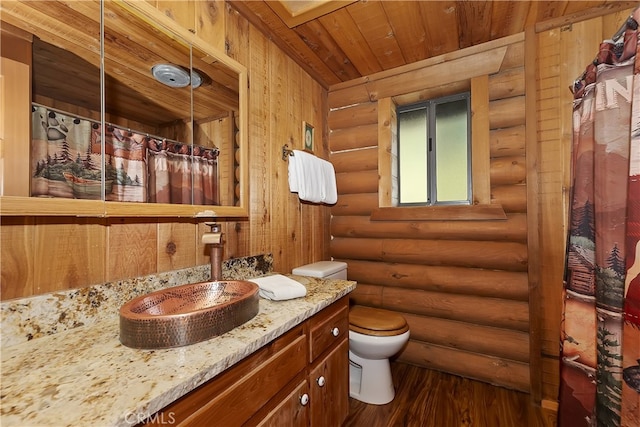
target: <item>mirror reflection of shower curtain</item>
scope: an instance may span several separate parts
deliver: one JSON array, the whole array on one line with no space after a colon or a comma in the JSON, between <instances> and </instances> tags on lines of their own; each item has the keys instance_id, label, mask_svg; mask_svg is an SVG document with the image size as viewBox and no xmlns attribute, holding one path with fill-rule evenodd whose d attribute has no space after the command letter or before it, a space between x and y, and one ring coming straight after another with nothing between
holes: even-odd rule
<instances>
[{"instance_id":1,"label":"mirror reflection of shower curtain","mask_svg":"<svg viewBox=\"0 0 640 427\"><path fill-rule=\"evenodd\" d=\"M639 46L637 29L628 28L620 45L607 40L601 44L596 64L590 64L582 77L574 87L572 178L569 231L563 300L562 349L558 425L562 427L585 426L640 426L640 286L640 253L636 253L640 239L640 74L640 55L635 54ZM637 21L640 15L637 9L633 16Z\"/></svg>"},{"instance_id":2,"label":"mirror reflection of shower curtain","mask_svg":"<svg viewBox=\"0 0 640 427\"><path fill-rule=\"evenodd\" d=\"M199 147L192 148L188 145L162 140L150 139L148 144L149 166L149 201L155 203L192 204L199 204L208 205L217 204L218 197L217 184L217 150Z\"/></svg>"},{"instance_id":3,"label":"mirror reflection of shower curtain","mask_svg":"<svg viewBox=\"0 0 640 427\"><path fill-rule=\"evenodd\" d=\"M107 125L105 131L105 161L106 181L112 183L110 190L106 195L106 200L112 201L135 202L147 202L147 190L146 186L147 176L146 157L147 137L143 134ZM100 139L101 126L94 126L94 131L95 138Z\"/></svg>"},{"instance_id":4,"label":"mirror reflection of shower curtain","mask_svg":"<svg viewBox=\"0 0 640 427\"><path fill-rule=\"evenodd\" d=\"M214 149L195 146L193 151L194 173L193 192L194 204L209 205L219 205L218 193L217 164L218 151Z\"/></svg>"},{"instance_id":5,"label":"mirror reflection of shower curtain","mask_svg":"<svg viewBox=\"0 0 640 427\"><path fill-rule=\"evenodd\" d=\"M31 154L31 196L38 196L89 199L101 199L101 155L99 142L93 141L92 134L92 121L54 110L37 104L33 104L31 121L32 127Z\"/></svg>"}]
</instances>

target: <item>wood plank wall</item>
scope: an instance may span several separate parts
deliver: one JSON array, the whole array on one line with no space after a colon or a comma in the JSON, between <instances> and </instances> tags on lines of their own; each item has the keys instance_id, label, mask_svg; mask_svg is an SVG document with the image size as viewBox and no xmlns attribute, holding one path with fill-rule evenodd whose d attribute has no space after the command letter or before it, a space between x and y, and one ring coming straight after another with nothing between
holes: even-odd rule
<instances>
[{"instance_id":1,"label":"wood plank wall","mask_svg":"<svg viewBox=\"0 0 640 427\"><path fill-rule=\"evenodd\" d=\"M539 240L541 299L540 303L542 368L542 406L552 417L557 409L559 380L560 332L562 309L562 281L564 269L565 238L567 231L570 179L570 160L572 133L572 96L568 88L594 58L602 41L611 37L633 10L629 9L572 23L549 21L536 26L537 38L537 109L539 189L538 200L541 214Z\"/></svg>"},{"instance_id":2,"label":"wood plank wall","mask_svg":"<svg viewBox=\"0 0 640 427\"><path fill-rule=\"evenodd\" d=\"M464 89L470 85L451 80L452 70L429 74L430 65L406 71L406 78L399 74L375 82L375 93L370 90L370 82L330 88L329 139L331 158L337 173L339 200L332 210L331 231L331 255L348 263L348 278L359 282L351 298L355 303L389 309L403 314L411 327L411 337L408 345L399 356L400 360L523 391L529 391L529 323L527 265L527 202L525 180L524 41L521 37L507 44L497 72L488 75L488 107L489 165L491 203L501 205L506 214L506 220L473 221L422 221L399 216L398 220L373 221L370 214L378 207L379 178L378 151L378 94L383 93L402 101L414 97L418 93ZM479 64L487 63L496 50L491 49L484 51L470 50L457 58ZM431 79L412 80L413 96L394 82L407 80L416 72L430 75Z\"/></svg>"},{"instance_id":3,"label":"wood plank wall","mask_svg":"<svg viewBox=\"0 0 640 427\"><path fill-rule=\"evenodd\" d=\"M549 21L536 25L535 32L534 70L526 70L535 80L534 153L528 154L535 160L533 175L539 192L529 201L523 180L532 173L525 169L525 154L524 99L524 82L514 83L525 75L516 63L491 76L491 132L490 153L491 200L502 204L508 216L507 222L370 221L371 212L378 207L379 180L378 147L378 85L374 91L366 78L350 83L347 97L344 84L329 89L329 119L331 160L336 167L340 197L332 212L331 231L333 238L330 254L349 263L349 278L360 282L352 298L357 303L396 310L406 316L412 328L412 339L401 360L515 388L532 389L522 368L528 361L527 317L517 310L482 304L486 301L496 304L526 304L529 298L528 274L487 263L480 268L454 266L456 256L471 265L478 262L476 255L466 248L460 257L457 242L480 244L483 249L497 242L526 242L528 233L537 233L539 246L526 259L537 258L538 296L532 316L538 323L540 341L538 370L530 373L539 384L538 397L546 416L545 425L555 425L559 379L559 344L562 301L561 295L569 183L569 153L571 137L571 96L568 87L594 57L600 42L613 34L630 13L630 8L601 16L575 16L571 23L565 19ZM438 88L424 89L420 97L437 96L466 88L464 84L448 83ZM539 230L527 230L526 203L536 203ZM495 107L510 103L512 123L498 125L494 119L507 116ZM508 375L517 377L504 380L501 366L510 366ZM399 93L403 89L386 87L385 94ZM508 313L510 319L498 320L500 313ZM425 254L419 258L409 254L418 252ZM487 256L498 261L498 254ZM413 94L406 99L416 100Z\"/></svg>"},{"instance_id":4,"label":"wood plank wall","mask_svg":"<svg viewBox=\"0 0 640 427\"><path fill-rule=\"evenodd\" d=\"M221 219L226 241L224 259L273 252L275 271L288 272L296 266L328 258L330 207L301 204L296 194L288 192L287 175L287 162L281 159L281 146L286 143L291 148L302 148L302 120L312 123L316 130L316 154L326 157L326 91L277 47L221 0L214 1L150 0L152 4L186 28L194 31L212 45L223 50L248 68L250 82L249 111L250 215L243 221ZM191 219L126 219L34 217L2 217L0 227L1 299L5 300L129 278L210 263L208 252L200 242L201 236L209 228Z\"/></svg>"}]
</instances>

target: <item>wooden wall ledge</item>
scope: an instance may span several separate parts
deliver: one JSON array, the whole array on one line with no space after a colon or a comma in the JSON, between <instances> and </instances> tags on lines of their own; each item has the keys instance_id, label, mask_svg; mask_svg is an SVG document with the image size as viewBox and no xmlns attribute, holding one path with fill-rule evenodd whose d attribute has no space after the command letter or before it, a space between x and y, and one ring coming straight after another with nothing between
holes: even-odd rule
<instances>
[{"instance_id":1,"label":"wooden wall ledge","mask_svg":"<svg viewBox=\"0 0 640 427\"><path fill-rule=\"evenodd\" d=\"M506 214L501 204L485 204L480 205L430 206L408 207L383 207L375 209L371 212L371 221L393 221L442 220L451 221L460 220L464 221L489 220L507 220Z\"/></svg>"}]
</instances>

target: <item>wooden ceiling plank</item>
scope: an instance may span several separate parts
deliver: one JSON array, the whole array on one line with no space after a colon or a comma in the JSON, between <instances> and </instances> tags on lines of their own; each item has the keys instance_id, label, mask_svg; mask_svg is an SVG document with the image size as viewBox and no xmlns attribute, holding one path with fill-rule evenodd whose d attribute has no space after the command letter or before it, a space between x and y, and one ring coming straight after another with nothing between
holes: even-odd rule
<instances>
[{"instance_id":1,"label":"wooden ceiling plank","mask_svg":"<svg viewBox=\"0 0 640 427\"><path fill-rule=\"evenodd\" d=\"M544 2L544 7L538 7L537 9L536 22L552 19L557 17L562 16L568 2L566 1L559 1L548 1Z\"/></svg>"},{"instance_id":2,"label":"wooden ceiling plank","mask_svg":"<svg viewBox=\"0 0 640 427\"><path fill-rule=\"evenodd\" d=\"M341 81L338 77L326 64L321 61L296 33L289 29L265 2L261 1L243 0L228 0L230 5L241 14L262 33L294 60L310 75L317 81L324 85L328 85L337 83Z\"/></svg>"},{"instance_id":3,"label":"wooden ceiling plank","mask_svg":"<svg viewBox=\"0 0 640 427\"><path fill-rule=\"evenodd\" d=\"M402 66L392 70L386 70L367 77L365 81L373 81L396 75L402 73L417 70L439 64L482 53L491 51L505 47L508 49L512 44L524 41L524 33L520 33L514 35L495 40L479 45L474 46L464 49L457 50L447 53L429 58Z\"/></svg>"},{"instance_id":4,"label":"wooden ceiling plank","mask_svg":"<svg viewBox=\"0 0 640 427\"><path fill-rule=\"evenodd\" d=\"M274 1L265 1L283 21L289 28L293 28L297 26L313 20L321 16L353 3L356 0L326 0L322 1L316 0L313 2L305 2L298 0L285 1L278 0Z\"/></svg>"},{"instance_id":5,"label":"wooden ceiling plank","mask_svg":"<svg viewBox=\"0 0 640 427\"><path fill-rule=\"evenodd\" d=\"M578 1L574 0L572 1L568 1L564 6L563 15L571 14L582 11L589 8L598 7L603 5L607 3L607 0L595 1L591 0L587 1Z\"/></svg>"},{"instance_id":6,"label":"wooden ceiling plank","mask_svg":"<svg viewBox=\"0 0 640 427\"><path fill-rule=\"evenodd\" d=\"M491 25L491 38L494 39L503 37L524 31L530 8L530 2L526 1L511 1L507 2L501 2L495 3L492 10Z\"/></svg>"},{"instance_id":7,"label":"wooden ceiling plank","mask_svg":"<svg viewBox=\"0 0 640 427\"><path fill-rule=\"evenodd\" d=\"M438 1L436 2L417 2L419 6L424 25L428 32L428 39L430 42L428 58L451 52L459 49L459 43L457 37L459 24L458 24L456 12L456 1Z\"/></svg>"},{"instance_id":8,"label":"wooden ceiling plank","mask_svg":"<svg viewBox=\"0 0 640 427\"><path fill-rule=\"evenodd\" d=\"M462 48L513 35L531 26L535 26L537 33L549 27L560 27L588 17L595 12L597 16L637 6L637 1L591 0L530 1L526 0L485 2L448 0L440 1L406 1L368 0L355 3L311 21L294 34L264 1L256 0L251 1L229 0L231 7L241 10L243 15L288 54L325 88L370 75L374 69L393 69L391 58L387 53L395 51L389 45L389 26L406 64L450 53ZM326 34L334 38L335 43L320 42L318 34L313 35L310 31L319 22L324 26ZM350 59L359 75L355 76L346 69L344 61L336 60L344 56ZM373 12L381 7L385 12L386 18L378 18L379 12ZM333 57L329 52L339 46L340 54ZM344 19L345 10L349 10L349 20Z\"/></svg>"},{"instance_id":9,"label":"wooden ceiling plank","mask_svg":"<svg viewBox=\"0 0 640 427\"><path fill-rule=\"evenodd\" d=\"M376 2L369 1L355 3L345 8L368 43L374 54L384 70L407 64L405 60L393 30L389 23L385 12L381 2Z\"/></svg>"},{"instance_id":10,"label":"wooden ceiling plank","mask_svg":"<svg viewBox=\"0 0 640 427\"><path fill-rule=\"evenodd\" d=\"M486 2L473 1L469 2L458 2L456 12L458 19L458 36L460 49L484 43L491 40L491 21L492 15L491 11L493 7L494 2Z\"/></svg>"},{"instance_id":11,"label":"wooden ceiling plank","mask_svg":"<svg viewBox=\"0 0 640 427\"><path fill-rule=\"evenodd\" d=\"M335 41L322 25L316 19L296 27L295 31L309 47L323 62L329 66L342 81L350 80L359 77L359 73Z\"/></svg>"},{"instance_id":12,"label":"wooden ceiling plank","mask_svg":"<svg viewBox=\"0 0 640 427\"><path fill-rule=\"evenodd\" d=\"M584 9L571 14L562 16L552 19L541 21L536 21L535 26L535 32L537 33L544 32L553 28L556 28L573 23L605 15L627 9L632 9L638 6L638 1L613 1L615 2L608 3L592 8Z\"/></svg>"},{"instance_id":13,"label":"wooden ceiling plank","mask_svg":"<svg viewBox=\"0 0 640 427\"><path fill-rule=\"evenodd\" d=\"M340 83L330 87L328 96L330 108L338 108L342 106L372 101L381 95L372 91L377 90L377 86L366 84L369 82L374 82L388 78L392 78L400 74L405 74L441 64L446 63L455 63L456 60L487 52L493 52L504 48L508 53L510 45L524 41L524 32L514 35L462 50L459 50L405 65L392 70L387 70L351 81ZM447 85L448 83L441 82L442 85ZM421 89L411 92L411 93L420 91ZM473 68L473 64L468 66Z\"/></svg>"},{"instance_id":14,"label":"wooden ceiling plank","mask_svg":"<svg viewBox=\"0 0 640 427\"><path fill-rule=\"evenodd\" d=\"M410 63L424 59L431 56L431 40L428 36L421 14L420 2L410 1L396 1L392 2L381 2L388 20L402 53L405 63Z\"/></svg>"},{"instance_id":15,"label":"wooden ceiling plank","mask_svg":"<svg viewBox=\"0 0 640 427\"><path fill-rule=\"evenodd\" d=\"M358 71L363 75L367 75L381 71L382 67L376 58L363 35L358 29L355 23L348 12L344 9L340 9L330 14L320 17L319 21L333 37L336 42L348 56L350 60Z\"/></svg>"}]
</instances>

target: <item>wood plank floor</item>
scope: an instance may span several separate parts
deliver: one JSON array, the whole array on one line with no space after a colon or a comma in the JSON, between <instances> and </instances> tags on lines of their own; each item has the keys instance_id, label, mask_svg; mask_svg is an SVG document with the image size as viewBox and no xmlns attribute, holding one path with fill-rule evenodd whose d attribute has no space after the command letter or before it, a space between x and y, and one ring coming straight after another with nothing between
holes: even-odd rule
<instances>
[{"instance_id":1,"label":"wood plank floor","mask_svg":"<svg viewBox=\"0 0 640 427\"><path fill-rule=\"evenodd\" d=\"M529 394L515 391L460 377L397 362L393 362L391 366L397 396L391 403L384 405L368 405L350 398L350 414L342 427L462 427L534 427L542 425L536 410L530 409Z\"/></svg>"}]
</instances>

